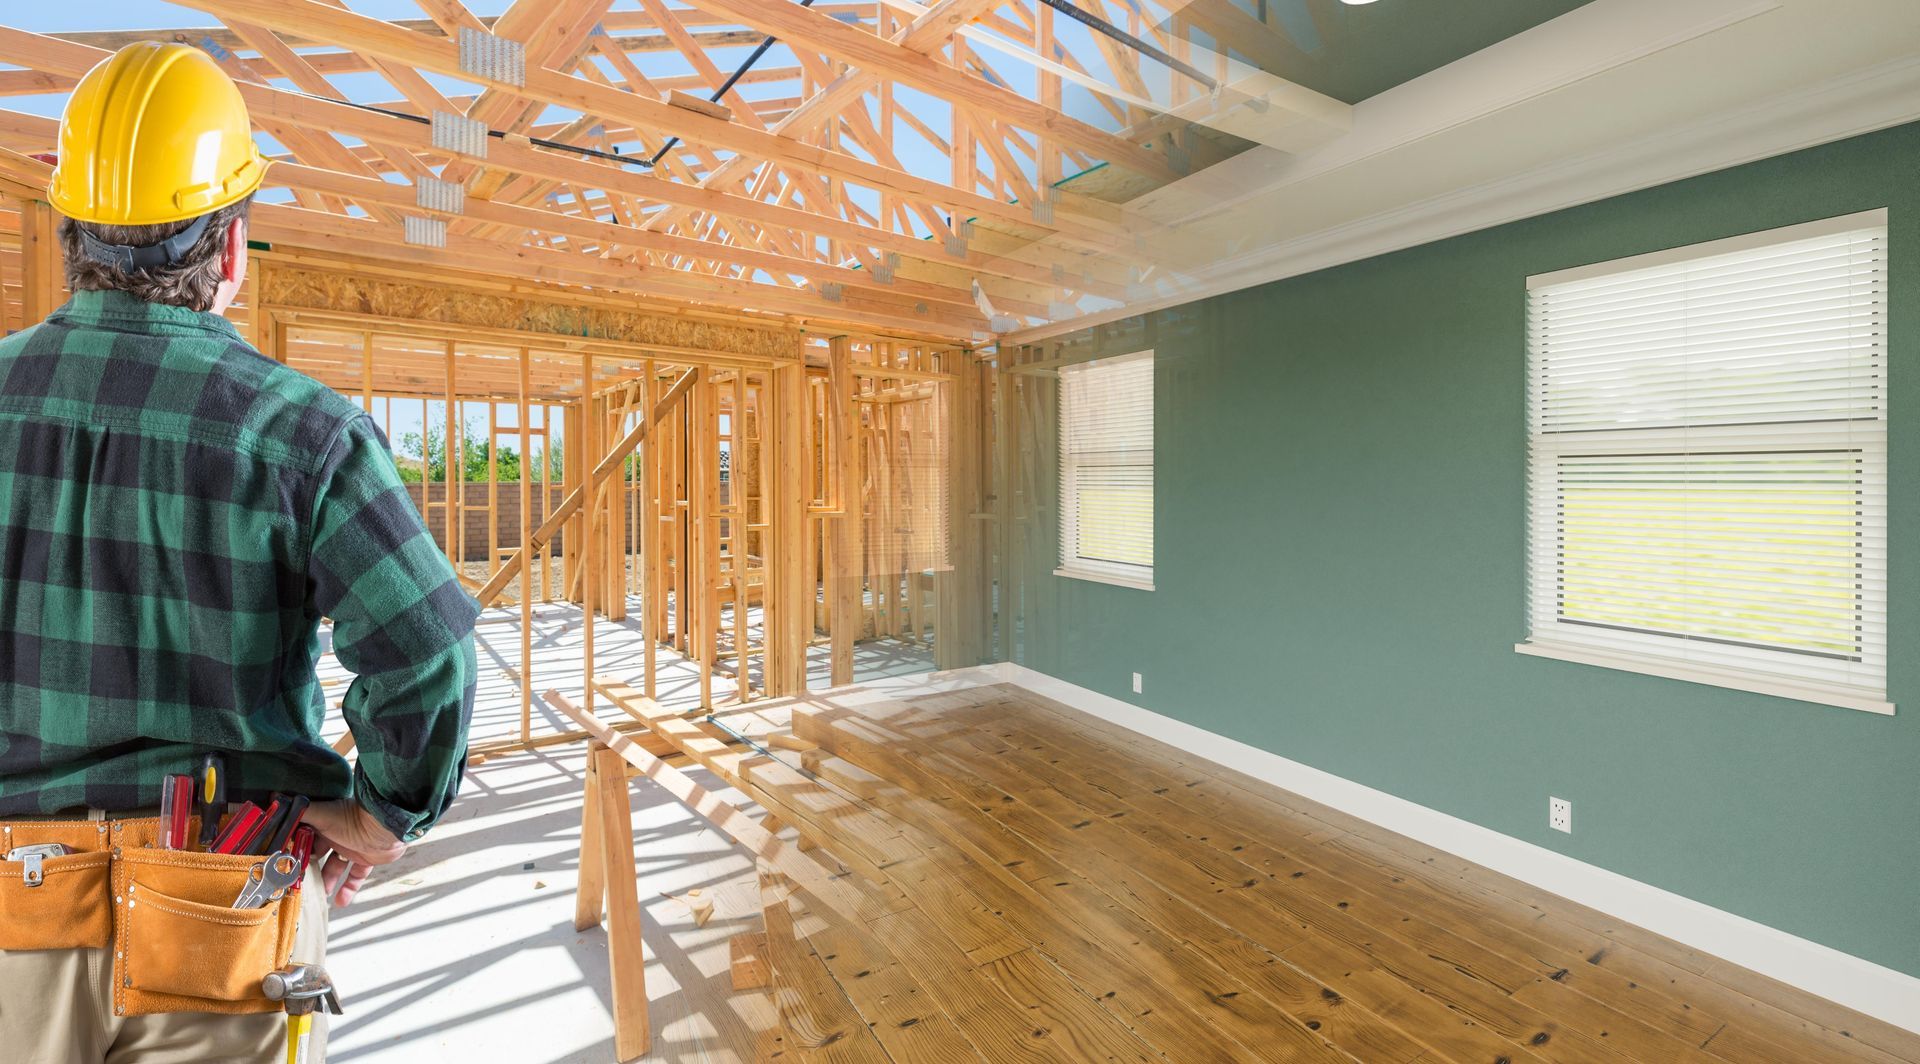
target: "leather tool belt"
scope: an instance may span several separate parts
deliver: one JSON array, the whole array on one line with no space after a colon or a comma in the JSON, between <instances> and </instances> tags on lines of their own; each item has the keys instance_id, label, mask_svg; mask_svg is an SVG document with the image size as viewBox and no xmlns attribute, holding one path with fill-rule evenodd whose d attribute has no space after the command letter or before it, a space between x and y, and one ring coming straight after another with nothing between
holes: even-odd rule
<instances>
[{"instance_id":1,"label":"leather tool belt","mask_svg":"<svg viewBox=\"0 0 1920 1064\"><path fill-rule=\"evenodd\" d=\"M159 818L117 820L29 820L0 822L0 854L40 844L63 844L71 853L25 861L0 861L0 951L112 949L115 1014L133 1016L181 1012L243 1014L281 1011L261 990L263 978L288 964L299 915L299 895L293 892L258 908L233 908L263 857L156 848Z\"/></svg>"}]
</instances>

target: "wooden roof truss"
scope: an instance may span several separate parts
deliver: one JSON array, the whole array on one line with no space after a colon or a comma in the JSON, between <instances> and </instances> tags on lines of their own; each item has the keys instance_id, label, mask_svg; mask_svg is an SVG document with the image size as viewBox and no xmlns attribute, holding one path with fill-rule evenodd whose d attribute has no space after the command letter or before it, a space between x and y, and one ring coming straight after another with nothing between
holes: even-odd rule
<instances>
[{"instance_id":1,"label":"wooden roof truss","mask_svg":"<svg viewBox=\"0 0 1920 1064\"><path fill-rule=\"evenodd\" d=\"M1040 0L884 0L878 3L782 0L514 0L498 18L479 18L460 0L414 0L423 18L383 21L355 13L344 0L175 0L219 21L200 29L37 34L0 25L1 96L63 92L113 48L135 39L181 40L205 49L235 76L278 162L254 217L255 236L272 244L767 312L821 328L836 323L962 341L1051 318L1084 301L1118 301L1148 272L1153 227L1120 206L1058 187L1062 179L1104 164L1152 185L1174 180L1193 163L1190 123L1177 116L1209 89L1098 33L1063 44L1058 12ZM1229 79L1232 63L1189 46L1158 12L1131 0L1077 0L1081 9ZM48 117L0 107L0 145L21 154L51 151L56 124ZM5 155L0 170L30 184L45 178L22 154ZM729 85L740 57L771 35L781 44ZM1068 85L1091 90L1087 122L1064 106ZM478 65L468 54L518 51L520 64ZM660 52L678 55L680 72L663 74Z\"/></svg>"}]
</instances>

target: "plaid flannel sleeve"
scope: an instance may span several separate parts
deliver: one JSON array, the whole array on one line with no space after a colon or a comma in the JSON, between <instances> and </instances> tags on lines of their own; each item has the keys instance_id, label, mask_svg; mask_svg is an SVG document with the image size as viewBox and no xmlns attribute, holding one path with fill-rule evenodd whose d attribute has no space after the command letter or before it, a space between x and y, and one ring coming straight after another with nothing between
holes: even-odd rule
<instances>
[{"instance_id":1,"label":"plaid flannel sleeve","mask_svg":"<svg viewBox=\"0 0 1920 1064\"><path fill-rule=\"evenodd\" d=\"M357 742L354 797L401 839L418 838L448 807L459 790L477 678L472 628L478 610L423 524L402 483L384 440L369 419L361 417L348 424L336 439L320 473L315 495L309 577L315 608L333 620L333 647L341 665L356 675L343 701L343 712Z\"/></svg>"}]
</instances>

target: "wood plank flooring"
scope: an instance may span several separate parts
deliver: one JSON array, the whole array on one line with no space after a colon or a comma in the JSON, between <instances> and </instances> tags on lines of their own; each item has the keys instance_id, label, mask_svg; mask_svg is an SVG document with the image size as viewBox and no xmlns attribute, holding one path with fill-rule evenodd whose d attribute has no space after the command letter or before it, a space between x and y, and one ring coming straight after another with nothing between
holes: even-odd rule
<instances>
[{"instance_id":1,"label":"wood plank flooring","mask_svg":"<svg viewBox=\"0 0 1920 1064\"><path fill-rule=\"evenodd\" d=\"M755 731L785 724L823 749L808 760L836 768L811 778L781 770L753 775L770 798L805 814L808 836L849 861L826 900L762 866L773 988L783 1027L754 1050L769 1061L1209 1061L1510 1062L1920 1062L1919 1037L1010 686L899 697L819 697L749 714ZM802 755L777 752L796 769Z\"/></svg>"}]
</instances>

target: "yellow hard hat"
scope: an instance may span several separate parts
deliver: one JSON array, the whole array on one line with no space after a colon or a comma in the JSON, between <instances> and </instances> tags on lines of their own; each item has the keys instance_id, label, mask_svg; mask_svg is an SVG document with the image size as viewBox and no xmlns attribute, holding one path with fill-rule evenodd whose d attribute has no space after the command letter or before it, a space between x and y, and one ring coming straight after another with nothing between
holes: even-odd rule
<instances>
[{"instance_id":1,"label":"yellow hard hat","mask_svg":"<svg viewBox=\"0 0 1920 1064\"><path fill-rule=\"evenodd\" d=\"M59 130L58 160L49 183L49 203L63 214L79 221L113 225L156 225L193 219L238 202L259 189L269 162L257 149L244 99L231 78L208 55L186 44L143 42L124 47L83 76L68 99Z\"/></svg>"}]
</instances>

